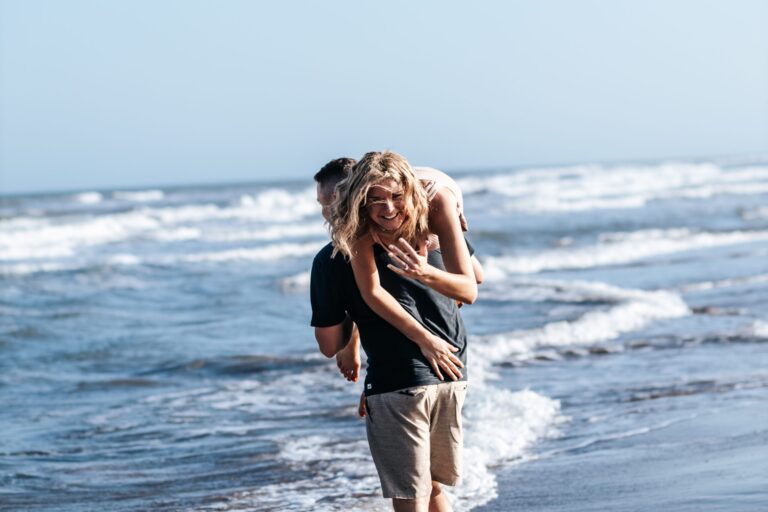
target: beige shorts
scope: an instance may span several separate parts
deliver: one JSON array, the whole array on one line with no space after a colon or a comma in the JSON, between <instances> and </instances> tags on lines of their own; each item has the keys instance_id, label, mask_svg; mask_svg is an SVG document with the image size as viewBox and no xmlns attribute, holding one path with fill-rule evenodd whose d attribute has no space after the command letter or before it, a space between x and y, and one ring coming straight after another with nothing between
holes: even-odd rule
<instances>
[{"instance_id":1,"label":"beige shorts","mask_svg":"<svg viewBox=\"0 0 768 512\"><path fill-rule=\"evenodd\" d=\"M366 397L366 426L370 450L380 478L384 498L413 499L430 495L433 481L452 486L459 484L462 470L462 459L461 454L463 441L461 415L467 387L467 381L461 381L433 385L414 387Z\"/></svg>"}]
</instances>

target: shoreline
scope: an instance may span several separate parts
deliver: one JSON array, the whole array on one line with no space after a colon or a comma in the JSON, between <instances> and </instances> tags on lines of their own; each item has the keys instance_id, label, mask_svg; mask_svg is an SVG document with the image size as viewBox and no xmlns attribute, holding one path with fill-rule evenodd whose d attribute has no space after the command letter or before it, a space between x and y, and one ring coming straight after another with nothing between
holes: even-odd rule
<instances>
[{"instance_id":1,"label":"shoreline","mask_svg":"<svg viewBox=\"0 0 768 512\"><path fill-rule=\"evenodd\" d=\"M559 512L581 512L610 510L616 512L662 510L666 512L713 511L738 512L765 511L768 500L768 409L760 409L759 405L764 399L759 388L745 391L751 398L747 404L727 394L716 406L653 430L621 438L601 440L584 447L567 448L553 456L546 456L503 470L497 475L499 496L485 505L472 509L476 512L495 512L515 510ZM539 446L543 451L555 449L563 441L554 439Z\"/></svg>"}]
</instances>

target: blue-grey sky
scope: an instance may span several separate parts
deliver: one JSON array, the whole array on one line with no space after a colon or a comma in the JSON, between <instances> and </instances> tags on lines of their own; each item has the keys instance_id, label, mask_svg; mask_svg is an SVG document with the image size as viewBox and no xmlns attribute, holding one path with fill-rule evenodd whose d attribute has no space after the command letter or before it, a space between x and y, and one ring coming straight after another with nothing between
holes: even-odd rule
<instances>
[{"instance_id":1,"label":"blue-grey sky","mask_svg":"<svg viewBox=\"0 0 768 512\"><path fill-rule=\"evenodd\" d=\"M557 163L768 153L768 3L763 0L551 0L466 2L452 1L162 1L0 0L0 192L84 189L308 177L330 158L390 147L416 162L455 171Z\"/></svg>"}]
</instances>

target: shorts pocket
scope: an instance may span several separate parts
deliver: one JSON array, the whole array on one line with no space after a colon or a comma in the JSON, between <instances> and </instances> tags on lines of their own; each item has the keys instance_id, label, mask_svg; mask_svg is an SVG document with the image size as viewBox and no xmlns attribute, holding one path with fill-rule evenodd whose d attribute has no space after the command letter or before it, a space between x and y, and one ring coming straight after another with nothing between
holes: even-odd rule
<instances>
[{"instance_id":1,"label":"shorts pocket","mask_svg":"<svg viewBox=\"0 0 768 512\"><path fill-rule=\"evenodd\" d=\"M412 397L420 397L425 394L428 390L428 386L418 386L414 387L406 388L392 392L400 395L404 395Z\"/></svg>"}]
</instances>

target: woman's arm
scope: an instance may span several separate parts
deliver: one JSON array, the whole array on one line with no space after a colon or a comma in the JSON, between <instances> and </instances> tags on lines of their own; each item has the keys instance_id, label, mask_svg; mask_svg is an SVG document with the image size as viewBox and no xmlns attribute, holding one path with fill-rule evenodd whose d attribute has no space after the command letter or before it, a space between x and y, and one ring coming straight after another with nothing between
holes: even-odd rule
<instances>
[{"instance_id":1,"label":"woman's arm","mask_svg":"<svg viewBox=\"0 0 768 512\"><path fill-rule=\"evenodd\" d=\"M349 343L340 351L336 355L337 366L342 374L348 381L357 382L360 372L361 367L360 348L359 332L356 324L353 324Z\"/></svg>"},{"instance_id":2,"label":"woman's arm","mask_svg":"<svg viewBox=\"0 0 768 512\"><path fill-rule=\"evenodd\" d=\"M394 297L381 286L373 252L373 244L371 238L367 236L357 242L353 247L353 255L351 263L356 283L366 304L378 315L397 329L404 335L417 344L439 378L443 381L441 367L451 379L456 380L463 376L458 368L463 368L463 364L454 354L458 349L425 329L414 317L410 315Z\"/></svg>"},{"instance_id":3,"label":"woman's arm","mask_svg":"<svg viewBox=\"0 0 768 512\"><path fill-rule=\"evenodd\" d=\"M389 245L390 254L400 268L391 265L390 268L402 275L416 279L442 294L459 301L470 304L476 300L478 279L462 232L459 218L456 212L456 199L449 190L440 190L430 203L430 211L429 224L430 230L438 236L445 271L426 263L426 247L420 247L418 253L403 240L399 241L400 247Z\"/></svg>"},{"instance_id":4,"label":"woman's arm","mask_svg":"<svg viewBox=\"0 0 768 512\"><path fill-rule=\"evenodd\" d=\"M474 276L475 276L475 280L478 285L483 283L484 279L484 270L481 264L475 255L471 255L471 260Z\"/></svg>"}]
</instances>

